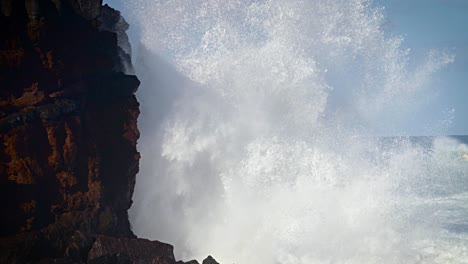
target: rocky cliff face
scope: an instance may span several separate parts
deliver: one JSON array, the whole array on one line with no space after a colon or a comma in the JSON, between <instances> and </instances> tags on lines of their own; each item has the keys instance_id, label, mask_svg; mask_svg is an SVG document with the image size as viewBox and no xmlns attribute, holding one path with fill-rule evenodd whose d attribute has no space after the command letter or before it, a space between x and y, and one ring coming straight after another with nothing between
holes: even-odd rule
<instances>
[{"instance_id":1,"label":"rocky cliff face","mask_svg":"<svg viewBox=\"0 0 468 264\"><path fill-rule=\"evenodd\" d=\"M137 127L138 103L134 94L140 83L136 77L125 73L131 66L124 21L118 12L102 4L100 0L2 0L0 7L0 200L1 207L0 240L0 263L175 263L171 245L135 238L130 229L127 212L130 206L138 166L139 154L135 148L139 134Z\"/></svg>"}]
</instances>

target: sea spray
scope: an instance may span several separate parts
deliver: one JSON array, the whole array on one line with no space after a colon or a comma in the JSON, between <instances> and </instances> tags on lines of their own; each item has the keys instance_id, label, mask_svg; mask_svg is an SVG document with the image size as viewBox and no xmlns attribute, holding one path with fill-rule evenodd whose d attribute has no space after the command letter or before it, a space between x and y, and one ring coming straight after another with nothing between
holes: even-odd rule
<instances>
[{"instance_id":1,"label":"sea spray","mask_svg":"<svg viewBox=\"0 0 468 264\"><path fill-rule=\"evenodd\" d=\"M458 184L468 177L467 162L453 154L461 143L441 144L436 141L431 149L402 138L384 142L373 135L397 132L417 109L425 107L423 98L432 93L429 83L433 73L454 59L451 55L433 51L418 65L409 67L410 51L402 47L402 38L385 34L382 28L384 18L381 10L362 0L331 1L274 1L202 1L198 0L150 1L141 0L128 5L141 29L141 42L136 69L142 83L139 95L142 106L140 150L142 154L141 168L130 213L134 232L140 236L174 243L178 258L188 259L212 254L222 263L361 263L462 263L467 260L467 238L464 232L452 232L446 218L438 217L440 200L451 201L466 194L467 185ZM460 213L457 221L466 221Z\"/></svg>"}]
</instances>

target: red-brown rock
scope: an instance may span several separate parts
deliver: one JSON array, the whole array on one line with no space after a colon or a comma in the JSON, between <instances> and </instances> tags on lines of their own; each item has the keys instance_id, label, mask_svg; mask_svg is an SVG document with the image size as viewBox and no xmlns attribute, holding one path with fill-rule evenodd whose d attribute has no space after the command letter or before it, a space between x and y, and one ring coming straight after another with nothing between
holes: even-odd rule
<instances>
[{"instance_id":1,"label":"red-brown rock","mask_svg":"<svg viewBox=\"0 0 468 264\"><path fill-rule=\"evenodd\" d=\"M113 237L100 236L95 241L88 255L88 263L102 263L103 260L115 259L114 260L126 261L130 263L136 263L167 264L171 264L175 263L173 252L173 248L171 245L155 241L151 241L144 239L113 238Z\"/></svg>"},{"instance_id":2,"label":"red-brown rock","mask_svg":"<svg viewBox=\"0 0 468 264\"><path fill-rule=\"evenodd\" d=\"M138 103L134 95L139 83L137 77L124 74L116 34L107 30L99 29L100 20L106 20L105 16L100 16L102 2L97 0L25 1L2 0L0 7L0 201L1 206L0 241L0 263L15 263L34 262L45 259L86 261L87 253L93 244L93 233L119 237L134 237L129 225L127 211L130 206L139 157L136 147L138 137L137 120L139 112ZM106 6L106 14L112 13Z\"/></svg>"},{"instance_id":3,"label":"red-brown rock","mask_svg":"<svg viewBox=\"0 0 468 264\"><path fill-rule=\"evenodd\" d=\"M0 0L0 236L0 263L136 263L175 264L171 246L160 242L135 238L130 228L127 211L131 204L139 158L136 146L139 135L137 124L139 105L134 94L139 86L137 77L125 73L132 70L128 40L125 30L129 27L118 12L107 6L102 6L102 0Z\"/></svg>"}]
</instances>

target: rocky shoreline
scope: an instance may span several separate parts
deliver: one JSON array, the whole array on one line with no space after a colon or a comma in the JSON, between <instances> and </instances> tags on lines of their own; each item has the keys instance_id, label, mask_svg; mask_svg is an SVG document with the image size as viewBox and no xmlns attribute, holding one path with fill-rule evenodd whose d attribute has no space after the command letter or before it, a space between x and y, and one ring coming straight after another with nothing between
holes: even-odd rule
<instances>
[{"instance_id":1,"label":"rocky shoreline","mask_svg":"<svg viewBox=\"0 0 468 264\"><path fill-rule=\"evenodd\" d=\"M129 44L125 31L129 26L118 12L98 0L29 0L25 1L1 0L0 67L0 180L1 223L0 228L0 263L139 263L168 264L185 262L176 262L171 245L159 242L136 238L131 230L127 211L131 204L140 155L136 147L139 136L137 125L139 106L135 93L140 83L136 76L127 74L132 72ZM209 256L203 263L210 264L217 262Z\"/></svg>"}]
</instances>

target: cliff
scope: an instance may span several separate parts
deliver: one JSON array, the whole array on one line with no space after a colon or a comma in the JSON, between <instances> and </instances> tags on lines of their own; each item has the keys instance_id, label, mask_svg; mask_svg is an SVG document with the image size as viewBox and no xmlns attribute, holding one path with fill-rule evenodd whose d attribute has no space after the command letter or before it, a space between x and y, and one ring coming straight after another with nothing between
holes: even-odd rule
<instances>
[{"instance_id":1,"label":"cliff","mask_svg":"<svg viewBox=\"0 0 468 264\"><path fill-rule=\"evenodd\" d=\"M128 43L125 31L128 26L118 12L96 0L1 0L0 11L0 202L1 206L0 241L0 263L175 263L171 245L137 238L131 232L127 211L130 206L138 167L139 156L136 147L138 137L137 120L139 113L139 105L134 94L140 84L136 76L125 74L132 71Z\"/></svg>"}]
</instances>

